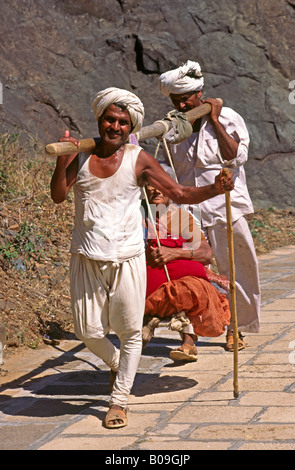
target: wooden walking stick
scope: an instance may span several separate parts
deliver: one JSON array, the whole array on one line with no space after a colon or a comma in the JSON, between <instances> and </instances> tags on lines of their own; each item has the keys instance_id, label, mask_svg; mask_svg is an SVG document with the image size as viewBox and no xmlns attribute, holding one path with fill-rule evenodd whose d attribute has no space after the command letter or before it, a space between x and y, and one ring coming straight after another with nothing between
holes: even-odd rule
<instances>
[{"instance_id":1,"label":"wooden walking stick","mask_svg":"<svg viewBox=\"0 0 295 470\"><path fill-rule=\"evenodd\" d=\"M235 271L234 256L233 229L232 224L230 191L225 191L226 205L227 229L229 256L230 278L230 290L231 308L232 324L233 328L234 350L234 357L233 388L234 398L238 398L239 394L238 385L238 343L239 339L238 330L237 314L236 301ZM224 167L222 175L226 177L229 173L229 169Z\"/></svg>"}]
</instances>

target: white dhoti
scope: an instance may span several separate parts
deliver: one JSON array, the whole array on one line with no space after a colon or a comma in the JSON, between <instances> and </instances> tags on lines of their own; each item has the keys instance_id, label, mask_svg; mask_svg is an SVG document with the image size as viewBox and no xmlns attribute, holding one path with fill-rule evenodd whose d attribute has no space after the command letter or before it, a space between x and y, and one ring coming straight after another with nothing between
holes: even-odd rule
<instances>
[{"instance_id":1,"label":"white dhoti","mask_svg":"<svg viewBox=\"0 0 295 470\"><path fill-rule=\"evenodd\" d=\"M235 273L236 299L238 323L238 331L245 332L255 333L259 332L260 308L261 297L259 280L258 263L253 240L247 222L243 216L233 223L234 254L235 262ZM226 224L218 223L215 225L207 228L208 237L214 253L218 268L219 273L225 275L230 279L228 241Z\"/></svg>"},{"instance_id":2,"label":"white dhoti","mask_svg":"<svg viewBox=\"0 0 295 470\"><path fill-rule=\"evenodd\" d=\"M116 404L125 408L133 383L142 351L142 328L145 303L146 281L145 253L120 263L105 262L89 259L79 254L72 254L70 268L72 310L73 314L75 333L95 355L99 357L113 370L117 372L116 380L114 385L110 405ZM115 332L120 341L120 352L106 336L111 330Z\"/></svg>"}]
</instances>

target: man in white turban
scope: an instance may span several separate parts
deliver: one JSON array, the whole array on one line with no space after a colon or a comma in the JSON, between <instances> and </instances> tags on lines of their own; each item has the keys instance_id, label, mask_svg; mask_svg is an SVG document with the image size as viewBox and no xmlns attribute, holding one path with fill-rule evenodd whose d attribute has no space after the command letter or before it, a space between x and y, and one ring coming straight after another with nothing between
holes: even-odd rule
<instances>
[{"instance_id":1,"label":"man in white turban","mask_svg":"<svg viewBox=\"0 0 295 470\"><path fill-rule=\"evenodd\" d=\"M253 241L246 218L253 213L253 206L247 189L244 165L248 158L249 135L243 118L230 108L224 107L215 99L202 100L202 92L204 81L199 63L190 61L180 67L162 74L159 78L159 87L163 95L169 97L177 110L182 112L186 112L201 105L205 102L210 102L212 109L211 114L197 120L193 124L193 132L189 138L181 143L168 145L178 179L181 184L190 186L195 185L199 187L210 184L221 169L228 166L234 174L235 187L231 194L236 272L236 289L239 338L239 349L245 348L245 344L241 332L259 332L260 302L260 290L258 268L258 264ZM220 274L230 276L227 249L226 209L224 196L221 195L213 199L204 201L200 205L203 231L207 236L213 249ZM230 325L227 335L226 349L233 352L233 333Z\"/></svg>"},{"instance_id":2,"label":"man in white turban","mask_svg":"<svg viewBox=\"0 0 295 470\"><path fill-rule=\"evenodd\" d=\"M159 83L160 89L163 95L170 97L171 94L181 94L191 92L196 92L202 90L204 83L204 79L201 72L201 67L197 62L193 62L188 59L187 63L178 68L174 70L168 71L160 76Z\"/></svg>"},{"instance_id":3,"label":"man in white turban","mask_svg":"<svg viewBox=\"0 0 295 470\"><path fill-rule=\"evenodd\" d=\"M144 118L144 107L140 99L134 94L126 90L113 87L111 87L97 93L97 94L92 104L92 108L95 116L97 120L101 117L105 110L111 104L124 103L130 115L131 120L132 124L132 132L136 133L141 129Z\"/></svg>"},{"instance_id":4,"label":"man in white turban","mask_svg":"<svg viewBox=\"0 0 295 470\"><path fill-rule=\"evenodd\" d=\"M51 195L54 203L62 203L73 186L75 198L75 222L72 236L70 273L72 309L76 334L94 354L103 360L111 369L111 392L110 407L104 421L105 427L112 428L127 426L127 403L140 359L142 347L142 328L145 305L146 283L146 272L141 209L141 187L148 183L178 203L197 203L209 197L213 197L233 187L232 177L224 178L219 175L213 184L205 188L188 188L178 184L164 171L156 160L139 146L128 142L131 130L140 130L144 114L144 108L138 97L128 91L115 88L109 88L98 93L93 103L93 110L97 119L100 137L93 155L89 152L79 153L79 142L66 132L62 141L72 141L77 147L77 152L68 156L58 156L51 182ZM110 330L114 331L120 340L120 351L106 336Z\"/></svg>"}]
</instances>

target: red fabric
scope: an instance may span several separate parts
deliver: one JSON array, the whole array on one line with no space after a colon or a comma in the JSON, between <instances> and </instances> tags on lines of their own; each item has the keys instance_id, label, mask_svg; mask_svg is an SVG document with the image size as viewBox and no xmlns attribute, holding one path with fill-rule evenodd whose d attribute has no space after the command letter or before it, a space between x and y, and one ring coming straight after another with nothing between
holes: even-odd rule
<instances>
[{"instance_id":1,"label":"red fabric","mask_svg":"<svg viewBox=\"0 0 295 470\"><path fill-rule=\"evenodd\" d=\"M177 259L166 264L167 269L171 280L176 280L186 276L193 276L208 280L205 268L201 263L193 260L183 259ZM147 297L164 283L168 281L164 268L151 267L147 260L147 288L146 297ZM169 238L160 240L160 244L164 246L179 248L183 246L183 242L181 238L177 239L173 239ZM149 242L149 245L158 246L156 241L154 240Z\"/></svg>"},{"instance_id":2,"label":"red fabric","mask_svg":"<svg viewBox=\"0 0 295 470\"><path fill-rule=\"evenodd\" d=\"M179 311L184 310L192 323L195 335L206 337L217 337L224 333L226 325L229 325L231 316L228 301L225 295L220 293L217 289L204 279L191 276L186 276L180 279L164 283L155 291L147 297L145 307L145 314L159 317L161 318L168 317Z\"/></svg>"}]
</instances>

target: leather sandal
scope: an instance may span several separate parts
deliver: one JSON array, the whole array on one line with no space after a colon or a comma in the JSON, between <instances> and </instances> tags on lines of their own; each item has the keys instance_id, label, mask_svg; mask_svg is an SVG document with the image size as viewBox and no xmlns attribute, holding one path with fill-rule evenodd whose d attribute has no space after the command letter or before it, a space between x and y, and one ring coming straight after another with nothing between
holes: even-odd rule
<instances>
[{"instance_id":1,"label":"leather sandal","mask_svg":"<svg viewBox=\"0 0 295 470\"><path fill-rule=\"evenodd\" d=\"M192 346L183 344L183 345L178 348L171 351L169 355L170 358L174 361L179 361L194 362L198 360L198 358L197 353L198 355L197 349L195 345Z\"/></svg>"},{"instance_id":2,"label":"leather sandal","mask_svg":"<svg viewBox=\"0 0 295 470\"><path fill-rule=\"evenodd\" d=\"M109 429L113 429L127 426L128 422L127 418L127 414L126 410L120 409L116 409L110 408L105 417L104 422L104 426ZM122 422L116 424L110 423L117 420L119 420Z\"/></svg>"},{"instance_id":3,"label":"leather sandal","mask_svg":"<svg viewBox=\"0 0 295 470\"><path fill-rule=\"evenodd\" d=\"M234 352L234 340L233 336L226 336L226 345L225 347L226 351L233 352ZM246 344L243 339L243 337L240 332L239 334L238 345L238 350L240 350L245 349L246 345Z\"/></svg>"}]
</instances>

